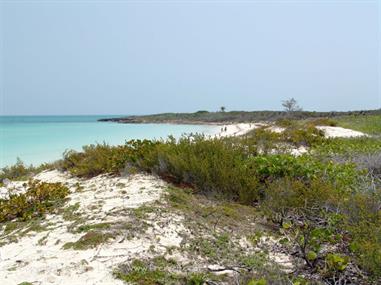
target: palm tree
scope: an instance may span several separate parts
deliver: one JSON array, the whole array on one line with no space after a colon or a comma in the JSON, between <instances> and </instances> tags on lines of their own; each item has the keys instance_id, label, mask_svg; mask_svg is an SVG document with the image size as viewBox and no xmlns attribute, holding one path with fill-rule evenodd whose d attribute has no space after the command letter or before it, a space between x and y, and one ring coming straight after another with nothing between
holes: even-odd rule
<instances>
[{"instance_id":1,"label":"palm tree","mask_svg":"<svg viewBox=\"0 0 381 285\"><path fill-rule=\"evenodd\" d=\"M227 107L221 106L220 109L221 112L225 112L226 108Z\"/></svg>"}]
</instances>

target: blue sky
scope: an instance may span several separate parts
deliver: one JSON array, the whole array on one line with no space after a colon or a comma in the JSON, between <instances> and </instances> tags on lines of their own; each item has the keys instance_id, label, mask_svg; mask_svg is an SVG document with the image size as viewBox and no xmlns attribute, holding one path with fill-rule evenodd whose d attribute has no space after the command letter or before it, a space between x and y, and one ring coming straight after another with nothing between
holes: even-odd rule
<instances>
[{"instance_id":1,"label":"blue sky","mask_svg":"<svg viewBox=\"0 0 381 285\"><path fill-rule=\"evenodd\" d=\"M381 4L378 0L340 1L89 1L14 1L1 1L1 35L0 114L134 114L207 110L213 111L224 105L229 110L248 110L281 109L281 100L294 97L305 110L327 110L374 109L381 107L380 78L380 22Z\"/></svg>"}]
</instances>

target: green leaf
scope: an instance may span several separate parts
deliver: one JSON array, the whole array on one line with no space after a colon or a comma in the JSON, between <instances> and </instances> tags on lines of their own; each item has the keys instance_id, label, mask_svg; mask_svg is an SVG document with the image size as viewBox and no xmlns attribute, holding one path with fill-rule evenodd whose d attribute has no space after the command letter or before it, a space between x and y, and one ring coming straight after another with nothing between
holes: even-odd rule
<instances>
[{"instance_id":1,"label":"green leaf","mask_svg":"<svg viewBox=\"0 0 381 285\"><path fill-rule=\"evenodd\" d=\"M309 261L313 261L317 259L317 253L313 251L309 251L307 254L307 258Z\"/></svg>"},{"instance_id":2,"label":"green leaf","mask_svg":"<svg viewBox=\"0 0 381 285\"><path fill-rule=\"evenodd\" d=\"M285 229L288 229L292 227L292 223L290 222L283 222L282 226L284 230Z\"/></svg>"}]
</instances>

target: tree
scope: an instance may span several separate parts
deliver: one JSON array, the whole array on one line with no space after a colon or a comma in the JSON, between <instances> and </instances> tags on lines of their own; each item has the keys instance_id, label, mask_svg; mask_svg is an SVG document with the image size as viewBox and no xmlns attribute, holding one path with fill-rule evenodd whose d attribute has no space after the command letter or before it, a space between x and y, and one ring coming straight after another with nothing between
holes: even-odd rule
<instances>
[{"instance_id":1,"label":"tree","mask_svg":"<svg viewBox=\"0 0 381 285\"><path fill-rule=\"evenodd\" d=\"M220 109L221 112L225 112L226 108L227 107L221 106Z\"/></svg>"},{"instance_id":2,"label":"tree","mask_svg":"<svg viewBox=\"0 0 381 285\"><path fill-rule=\"evenodd\" d=\"M298 105L296 100L294 98L290 98L290 99L282 101L282 106L283 106L285 111L288 112L293 112L302 111L302 108Z\"/></svg>"}]
</instances>

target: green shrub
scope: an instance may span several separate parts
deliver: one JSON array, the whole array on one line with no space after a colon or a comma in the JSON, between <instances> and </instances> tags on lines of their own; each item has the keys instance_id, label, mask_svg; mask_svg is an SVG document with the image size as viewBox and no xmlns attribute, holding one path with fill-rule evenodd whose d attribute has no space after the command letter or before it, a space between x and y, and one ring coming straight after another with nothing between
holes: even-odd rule
<instances>
[{"instance_id":1,"label":"green shrub","mask_svg":"<svg viewBox=\"0 0 381 285\"><path fill-rule=\"evenodd\" d=\"M270 259L266 253L262 252L259 252L254 254L246 256L242 258L241 263L243 267L249 269L247 272L241 271L240 275L239 275L237 284L277 284L281 285L286 284L292 284L290 279L284 271L283 273L282 267L278 264Z\"/></svg>"},{"instance_id":2,"label":"green shrub","mask_svg":"<svg viewBox=\"0 0 381 285\"><path fill-rule=\"evenodd\" d=\"M90 177L98 175L102 173L117 173L123 166L123 162L121 163L119 159L124 153L124 146L116 147L112 147L108 145L104 144L99 144L97 145L89 145L83 147L83 152L77 152L72 150L64 153L64 157L62 163L61 161L60 167L65 170L69 170L73 174L80 177Z\"/></svg>"},{"instance_id":3,"label":"green shrub","mask_svg":"<svg viewBox=\"0 0 381 285\"><path fill-rule=\"evenodd\" d=\"M9 199L0 200L0 222L10 221L14 219L27 220L36 217L43 216L45 213L53 211L56 206L64 201L64 199L69 193L68 188L60 183L48 183L29 180L28 187L26 192L22 194L16 194L10 195Z\"/></svg>"},{"instance_id":4,"label":"green shrub","mask_svg":"<svg viewBox=\"0 0 381 285\"><path fill-rule=\"evenodd\" d=\"M381 139L368 137L359 137L357 138L332 138L324 140L321 144L313 146L313 151L314 155L319 157L326 156L343 155L347 159L357 154L369 154L376 153L381 151Z\"/></svg>"},{"instance_id":5,"label":"green shrub","mask_svg":"<svg viewBox=\"0 0 381 285\"><path fill-rule=\"evenodd\" d=\"M314 119L307 122L308 125L313 126L333 126L331 127L337 126L337 122L335 120L328 118L316 118L318 119Z\"/></svg>"},{"instance_id":6,"label":"green shrub","mask_svg":"<svg viewBox=\"0 0 381 285\"><path fill-rule=\"evenodd\" d=\"M294 179L305 181L310 181L319 178L324 178L324 180L334 182L339 187L347 188L356 185L359 175L354 164L336 164L332 162L323 162L307 155L303 156L295 157L291 155L283 154L278 155L265 155L249 158L248 165L249 168L253 169L260 182L269 182L274 181L280 178L287 177Z\"/></svg>"},{"instance_id":7,"label":"green shrub","mask_svg":"<svg viewBox=\"0 0 381 285\"><path fill-rule=\"evenodd\" d=\"M330 253L329 255L328 253L325 259L326 263L326 270L329 271L341 271L345 270L348 265L349 261L349 257L347 256L342 255L338 254L334 254Z\"/></svg>"},{"instance_id":8,"label":"green shrub","mask_svg":"<svg viewBox=\"0 0 381 285\"><path fill-rule=\"evenodd\" d=\"M318 217L323 214L316 209L325 208L336 209L340 199L343 197L343 193L334 188L332 185L320 178L314 179L306 183L300 180L287 177L285 177L268 184L262 203L262 208L266 214L279 224L283 224L284 220L291 220L295 217L298 218L301 216Z\"/></svg>"},{"instance_id":9,"label":"green shrub","mask_svg":"<svg viewBox=\"0 0 381 285\"><path fill-rule=\"evenodd\" d=\"M337 241L340 236L340 230L337 226L337 222L333 217L340 207L341 200L350 194L338 190L330 183L320 178L305 182L287 177L270 183L266 191L264 200L262 203L262 208L265 214L278 224L282 226L282 232L286 233L296 248L300 257L304 259L307 265L312 268L318 265L319 258L322 258L321 253L321 249L324 244Z\"/></svg>"},{"instance_id":10,"label":"green shrub","mask_svg":"<svg viewBox=\"0 0 381 285\"><path fill-rule=\"evenodd\" d=\"M160 146L157 153L158 157L156 172L161 175L169 178L176 183L182 183L192 186L202 192L216 192L245 202L249 202L258 198L258 190L256 177L252 175L253 171L245 165L246 157L243 151L241 145L236 145L234 141L217 139L207 140L204 137L197 136L193 137L183 137L178 142L172 141L166 143Z\"/></svg>"},{"instance_id":11,"label":"green shrub","mask_svg":"<svg viewBox=\"0 0 381 285\"><path fill-rule=\"evenodd\" d=\"M69 242L65 244L64 243L63 249L69 249L71 248L75 250L84 250L92 248L94 248L99 245L106 242L113 237L113 235L109 233L104 233L97 231L89 231L81 237L78 241L74 242Z\"/></svg>"},{"instance_id":12,"label":"green shrub","mask_svg":"<svg viewBox=\"0 0 381 285\"><path fill-rule=\"evenodd\" d=\"M173 278L163 271L158 269L150 269L148 265L143 262L139 260L133 260L129 266L121 266L118 270L114 272L115 277L117 278L133 284L148 285L160 284L164 284L163 282L171 280L173 283Z\"/></svg>"},{"instance_id":13,"label":"green shrub","mask_svg":"<svg viewBox=\"0 0 381 285\"><path fill-rule=\"evenodd\" d=\"M13 165L4 167L0 169L0 185L4 179L15 180L26 180L34 174L35 174L45 169L47 169L51 167L51 165L47 164L42 164L42 165L38 167L34 167L33 165L27 166L19 159L17 159L17 162Z\"/></svg>"},{"instance_id":14,"label":"green shrub","mask_svg":"<svg viewBox=\"0 0 381 285\"><path fill-rule=\"evenodd\" d=\"M316 178L309 182L286 177L270 183L267 187L261 207L267 217L271 218L276 223L282 226L281 231L286 233L298 250L300 255L310 267L318 267L323 271L325 276L341 274L349 262L346 256L343 260L337 257L345 255L350 248L354 259L361 268L376 278L381 276L381 212L380 208L381 202L381 195L380 191L371 193L359 190L359 186L355 187L355 191L350 188L341 188L331 181L326 181L321 178ZM326 244L335 244L339 252L331 252L332 256L326 256L320 250ZM320 262L325 259L325 263Z\"/></svg>"},{"instance_id":15,"label":"green shrub","mask_svg":"<svg viewBox=\"0 0 381 285\"><path fill-rule=\"evenodd\" d=\"M360 192L356 193L345 201L345 227L350 234L350 250L356 255L358 262L362 268L376 276L381 278L381 194L381 189L379 189L372 193Z\"/></svg>"},{"instance_id":16,"label":"green shrub","mask_svg":"<svg viewBox=\"0 0 381 285\"><path fill-rule=\"evenodd\" d=\"M324 140L324 133L320 130L317 129L313 126L304 126L306 127L298 128L286 128L281 134L281 140L292 144L296 146L310 146L317 145L321 144Z\"/></svg>"},{"instance_id":17,"label":"green shrub","mask_svg":"<svg viewBox=\"0 0 381 285\"><path fill-rule=\"evenodd\" d=\"M125 168L129 162L138 166L141 161L141 159L144 155L144 162L147 164L149 152L156 145L160 143L147 140L131 140L120 146L110 146L105 143L101 144L84 146L82 152L78 152L71 150L64 153L64 157L59 164L60 168L68 171L74 175L81 177L93 177L100 174L106 173L117 174ZM147 168L147 165L140 165L143 167Z\"/></svg>"},{"instance_id":18,"label":"green shrub","mask_svg":"<svg viewBox=\"0 0 381 285\"><path fill-rule=\"evenodd\" d=\"M176 265L176 261L163 258L165 257L156 257L150 260L142 260L134 259L131 263L120 265L117 270L114 271L114 276L117 278L132 284L144 285L175 284L200 285L204 284L207 279L211 280L215 279L213 275L206 273L190 273L186 274L180 273L174 273L171 271L181 272Z\"/></svg>"},{"instance_id":19,"label":"green shrub","mask_svg":"<svg viewBox=\"0 0 381 285\"><path fill-rule=\"evenodd\" d=\"M260 153L265 155L271 153L274 149L278 148L281 141L281 134L271 131L265 128L258 128L248 133L245 137L240 140L240 143L248 147L251 154L256 154Z\"/></svg>"},{"instance_id":20,"label":"green shrub","mask_svg":"<svg viewBox=\"0 0 381 285\"><path fill-rule=\"evenodd\" d=\"M265 185L261 183L288 176L304 180L309 180L321 176L325 176L327 180L334 180L338 183L350 185L354 183L357 176L355 168L347 165L337 165L333 163L324 163L307 156L295 157L288 155L256 155L258 141L254 138L250 137L234 139L207 139L203 136L185 136L177 140L170 138L165 141L146 141L134 140L127 142L124 146L113 147L106 145L92 145L84 148L84 152L67 152L61 164L63 169L69 170L73 175L89 177L103 173L117 173L127 167L159 174L164 178L175 183L190 186L201 192L212 192L219 193L227 197L235 199L247 204L251 204L259 199Z\"/></svg>"},{"instance_id":21,"label":"green shrub","mask_svg":"<svg viewBox=\"0 0 381 285\"><path fill-rule=\"evenodd\" d=\"M297 125L297 121L295 120L290 119L286 118L282 118L275 121L276 126L282 127L285 128L296 127Z\"/></svg>"}]
</instances>

